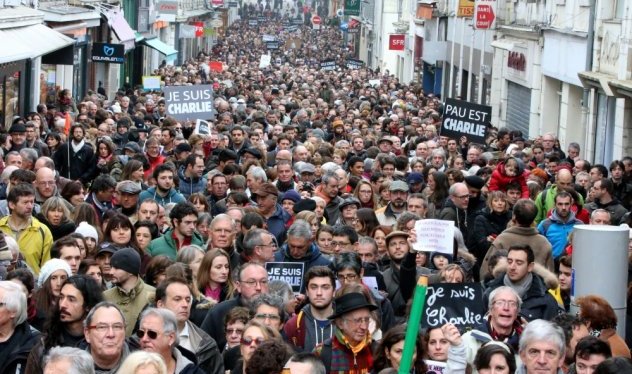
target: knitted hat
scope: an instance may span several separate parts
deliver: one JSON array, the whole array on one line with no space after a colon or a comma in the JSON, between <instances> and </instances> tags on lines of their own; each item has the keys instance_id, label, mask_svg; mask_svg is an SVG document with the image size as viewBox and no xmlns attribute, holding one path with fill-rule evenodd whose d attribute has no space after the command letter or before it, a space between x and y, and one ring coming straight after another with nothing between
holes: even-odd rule
<instances>
[{"instance_id":1,"label":"knitted hat","mask_svg":"<svg viewBox=\"0 0 632 374\"><path fill-rule=\"evenodd\" d=\"M296 190L290 189L283 194L281 199L280 200L281 202L285 200L290 200L296 203L300 200L301 200L301 196L300 195Z\"/></svg>"},{"instance_id":2,"label":"knitted hat","mask_svg":"<svg viewBox=\"0 0 632 374\"><path fill-rule=\"evenodd\" d=\"M141 259L139 254L134 249L130 248L124 248L119 250L113 254L110 260L110 267L120 269L134 275L139 275L141 267Z\"/></svg>"},{"instance_id":3,"label":"knitted hat","mask_svg":"<svg viewBox=\"0 0 632 374\"><path fill-rule=\"evenodd\" d=\"M97 243L99 240L98 233L96 229L91 225L84 221L79 224L75 231L75 233L79 233L80 234L85 238L91 238L95 240Z\"/></svg>"},{"instance_id":4,"label":"knitted hat","mask_svg":"<svg viewBox=\"0 0 632 374\"><path fill-rule=\"evenodd\" d=\"M71 268L67 262L63 260L54 258L56 259L50 259L41 267L37 283L38 287L42 287L46 280L56 271L60 270L64 270L69 278L72 274Z\"/></svg>"}]
</instances>

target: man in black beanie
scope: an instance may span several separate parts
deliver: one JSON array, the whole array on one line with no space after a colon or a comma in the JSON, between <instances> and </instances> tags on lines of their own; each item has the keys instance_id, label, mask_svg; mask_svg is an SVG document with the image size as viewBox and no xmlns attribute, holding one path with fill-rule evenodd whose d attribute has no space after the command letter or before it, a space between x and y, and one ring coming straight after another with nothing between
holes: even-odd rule
<instances>
[{"instance_id":1,"label":"man in black beanie","mask_svg":"<svg viewBox=\"0 0 632 374\"><path fill-rule=\"evenodd\" d=\"M145 284L139 276L141 268L141 258L137 251L132 248L123 248L114 253L110 260L112 282L115 287L104 292L104 300L114 303L121 309L126 321L126 336L131 336L135 324L140 313L149 302L154 299L155 292L155 288L149 285Z\"/></svg>"}]
</instances>

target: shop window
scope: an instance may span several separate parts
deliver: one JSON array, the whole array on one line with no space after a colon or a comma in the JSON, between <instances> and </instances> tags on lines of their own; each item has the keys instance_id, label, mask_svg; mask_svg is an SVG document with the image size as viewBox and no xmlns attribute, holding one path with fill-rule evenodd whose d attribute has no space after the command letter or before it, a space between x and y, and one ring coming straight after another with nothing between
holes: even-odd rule
<instances>
[{"instance_id":1,"label":"shop window","mask_svg":"<svg viewBox=\"0 0 632 374\"><path fill-rule=\"evenodd\" d=\"M615 12L614 17L616 19L621 20L624 18L625 6L626 0L614 0L614 8Z\"/></svg>"},{"instance_id":2,"label":"shop window","mask_svg":"<svg viewBox=\"0 0 632 374\"><path fill-rule=\"evenodd\" d=\"M20 72L18 71L11 74L4 74L0 72L0 117L2 117L0 120L6 129L12 123L13 117L20 114L19 106L20 92Z\"/></svg>"}]
</instances>

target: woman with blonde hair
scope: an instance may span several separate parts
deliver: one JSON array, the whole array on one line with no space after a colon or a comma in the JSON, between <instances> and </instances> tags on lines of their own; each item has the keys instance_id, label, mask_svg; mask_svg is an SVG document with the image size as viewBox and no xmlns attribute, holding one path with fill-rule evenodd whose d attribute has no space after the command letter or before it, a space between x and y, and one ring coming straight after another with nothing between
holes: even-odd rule
<instances>
[{"instance_id":1,"label":"woman with blonde hair","mask_svg":"<svg viewBox=\"0 0 632 374\"><path fill-rule=\"evenodd\" d=\"M128 356L123 362L116 374L167 374L167 368L161 356L157 353L142 351L136 351Z\"/></svg>"},{"instance_id":2,"label":"woman with blonde hair","mask_svg":"<svg viewBox=\"0 0 632 374\"><path fill-rule=\"evenodd\" d=\"M59 196L51 196L43 203L41 212L36 217L49 228L53 237L54 241L74 232L76 228L75 223L69 219L71 213L67 205L68 204L65 199Z\"/></svg>"},{"instance_id":3,"label":"woman with blonde hair","mask_svg":"<svg viewBox=\"0 0 632 374\"><path fill-rule=\"evenodd\" d=\"M295 221L299 220L303 220L309 223L312 233L312 240L316 240L316 235L321 225L315 212L309 211L302 211L297 213L295 217Z\"/></svg>"},{"instance_id":4,"label":"woman with blonde hair","mask_svg":"<svg viewBox=\"0 0 632 374\"><path fill-rule=\"evenodd\" d=\"M221 249L214 249L207 252L204 256L200 265L197 276L197 286L199 290L207 299L212 300L218 303L232 297L235 289L232 277L232 271L230 267L230 257L227 252Z\"/></svg>"},{"instance_id":5,"label":"woman with blonde hair","mask_svg":"<svg viewBox=\"0 0 632 374\"><path fill-rule=\"evenodd\" d=\"M237 362L235 366L231 371L232 374L242 374L246 373L246 369L251 356L258 346L265 341L273 339L281 339L279 332L271 328L256 320L251 320L244 328L240 344L241 359Z\"/></svg>"}]
</instances>

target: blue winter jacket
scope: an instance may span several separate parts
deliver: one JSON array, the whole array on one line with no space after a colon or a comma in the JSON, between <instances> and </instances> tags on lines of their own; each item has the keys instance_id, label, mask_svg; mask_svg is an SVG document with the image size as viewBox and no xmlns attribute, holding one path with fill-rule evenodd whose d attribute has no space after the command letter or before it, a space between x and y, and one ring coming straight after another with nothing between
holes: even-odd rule
<instances>
[{"instance_id":1,"label":"blue winter jacket","mask_svg":"<svg viewBox=\"0 0 632 374\"><path fill-rule=\"evenodd\" d=\"M178 203L186 201L183 195L177 192L173 187L166 196L160 196L156 191L156 187L151 187L146 190L141 192L139 199L139 204L148 199L153 199L160 205L164 207L166 204L173 203Z\"/></svg>"},{"instance_id":2,"label":"blue winter jacket","mask_svg":"<svg viewBox=\"0 0 632 374\"><path fill-rule=\"evenodd\" d=\"M564 223L557 214L556 210L553 211L550 217L540 222L537 228L539 233L547 238L547 240L551 243L553 258L556 259L563 255L565 248L568 244L569 236L575 225L583 224L584 223L576 218L573 212L569 212L569 219Z\"/></svg>"},{"instance_id":3,"label":"blue winter jacket","mask_svg":"<svg viewBox=\"0 0 632 374\"><path fill-rule=\"evenodd\" d=\"M312 266L329 266L330 262L327 258L323 256L315 243L311 243L311 244L305 255L301 258L295 258L290 255L287 244L285 244L279 249L275 255L274 260L276 262L300 262L304 263L304 275ZM304 294L306 285L303 282L302 288L300 292Z\"/></svg>"},{"instance_id":4,"label":"blue winter jacket","mask_svg":"<svg viewBox=\"0 0 632 374\"><path fill-rule=\"evenodd\" d=\"M291 218L289 214L284 210L280 204L277 204L275 211L273 215L267 219L267 229L270 233L274 235L279 245L285 242L286 238L286 225Z\"/></svg>"},{"instance_id":5,"label":"blue winter jacket","mask_svg":"<svg viewBox=\"0 0 632 374\"><path fill-rule=\"evenodd\" d=\"M179 186L178 191L186 198L195 193L200 192L204 192L206 187L207 180L203 177L188 178L185 174L185 169L183 165L178 171Z\"/></svg>"}]
</instances>

